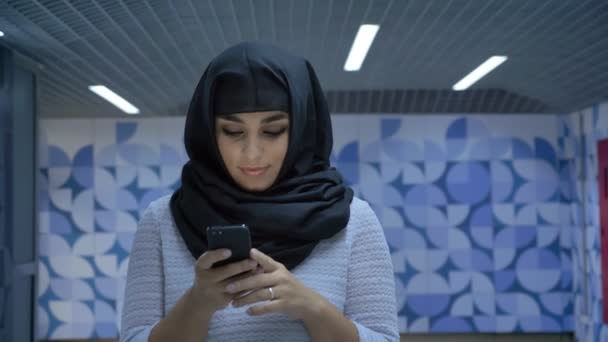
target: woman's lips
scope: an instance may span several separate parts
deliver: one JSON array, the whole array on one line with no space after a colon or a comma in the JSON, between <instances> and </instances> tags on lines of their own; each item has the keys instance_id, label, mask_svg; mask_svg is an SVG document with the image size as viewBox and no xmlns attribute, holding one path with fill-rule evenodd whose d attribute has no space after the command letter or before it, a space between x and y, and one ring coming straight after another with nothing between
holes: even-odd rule
<instances>
[{"instance_id":1,"label":"woman's lips","mask_svg":"<svg viewBox=\"0 0 608 342\"><path fill-rule=\"evenodd\" d=\"M263 174L268 168L269 167L261 167L257 168L240 168L243 173L250 176L258 176Z\"/></svg>"}]
</instances>

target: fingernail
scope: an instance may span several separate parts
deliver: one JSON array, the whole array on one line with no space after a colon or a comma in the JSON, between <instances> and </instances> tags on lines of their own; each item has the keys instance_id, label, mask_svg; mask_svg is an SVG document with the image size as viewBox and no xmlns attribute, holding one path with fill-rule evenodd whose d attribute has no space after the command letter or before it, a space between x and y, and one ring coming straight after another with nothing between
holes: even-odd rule
<instances>
[{"instance_id":1,"label":"fingernail","mask_svg":"<svg viewBox=\"0 0 608 342\"><path fill-rule=\"evenodd\" d=\"M225 257L229 257L231 254L231 250L228 250L228 249L223 252L225 253L223 253Z\"/></svg>"},{"instance_id":2,"label":"fingernail","mask_svg":"<svg viewBox=\"0 0 608 342\"><path fill-rule=\"evenodd\" d=\"M234 292L236 288L237 287L233 284L229 284L226 289L227 289L228 292Z\"/></svg>"}]
</instances>

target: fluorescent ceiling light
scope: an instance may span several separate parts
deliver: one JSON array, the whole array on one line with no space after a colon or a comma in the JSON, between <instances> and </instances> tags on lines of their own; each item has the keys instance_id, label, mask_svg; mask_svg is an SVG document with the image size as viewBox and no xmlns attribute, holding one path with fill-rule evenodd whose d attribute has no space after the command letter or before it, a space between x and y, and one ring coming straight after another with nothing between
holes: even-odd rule
<instances>
[{"instance_id":1,"label":"fluorescent ceiling light","mask_svg":"<svg viewBox=\"0 0 608 342\"><path fill-rule=\"evenodd\" d=\"M354 41L352 45L347 59L344 66L344 71L358 71L361 67L362 64L375 37L377 32L379 29L379 25L371 25L361 25L358 31Z\"/></svg>"},{"instance_id":2,"label":"fluorescent ceiling light","mask_svg":"<svg viewBox=\"0 0 608 342\"><path fill-rule=\"evenodd\" d=\"M501 64L507 60L507 56L492 56L474 70L453 86L453 90L459 91L464 90L468 88Z\"/></svg>"},{"instance_id":3,"label":"fluorescent ceiling light","mask_svg":"<svg viewBox=\"0 0 608 342\"><path fill-rule=\"evenodd\" d=\"M118 95L106 87L101 85L96 85L92 86L88 86L90 90L100 96L114 105L123 111L128 114L139 114L139 109L134 106L123 98Z\"/></svg>"}]
</instances>

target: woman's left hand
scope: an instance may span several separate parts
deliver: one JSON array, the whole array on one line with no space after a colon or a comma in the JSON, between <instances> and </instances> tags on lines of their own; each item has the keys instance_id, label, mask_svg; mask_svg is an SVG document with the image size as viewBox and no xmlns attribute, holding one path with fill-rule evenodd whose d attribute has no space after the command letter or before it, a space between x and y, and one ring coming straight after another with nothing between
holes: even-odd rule
<instances>
[{"instance_id":1,"label":"woman's left hand","mask_svg":"<svg viewBox=\"0 0 608 342\"><path fill-rule=\"evenodd\" d=\"M252 292L233 300L233 306L237 307L264 301L268 301L251 307L246 311L251 315L261 315L276 312L287 313L291 318L305 321L312 320L316 317L326 300L320 294L305 286L282 264L256 249L252 249L249 256L262 267L263 272L250 277L229 283L225 291L230 294Z\"/></svg>"}]
</instances>

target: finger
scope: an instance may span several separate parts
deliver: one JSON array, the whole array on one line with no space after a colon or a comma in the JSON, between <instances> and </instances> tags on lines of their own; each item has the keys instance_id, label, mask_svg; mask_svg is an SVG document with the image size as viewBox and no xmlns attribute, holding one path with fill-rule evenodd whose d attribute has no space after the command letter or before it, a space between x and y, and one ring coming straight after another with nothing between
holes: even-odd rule
<instances>
[{"instance_id":1,"label":"finger","mask_svg":"<svg viewBox=\"0 0 608 342\"><path fill-rule=\"evenodd\" d=\"M251 258L257 261L263 268L266 272L272 272L281 266L283 265L277 262L269 256L260 251L256 249L252 249L250 253Z\"/></svg>"},{"instance_id":2,"label":"finger","mask_svg":"<svg viewBox=\"0 0 608 342\"><path fill-rule=\"evenodd\" d=\"M241 273L229 278L225 279L226 282L229 283L227 282L239 281L246 278L259 274L258 270L262 267L256 266L255 268L247 272Z\"/></svg>"},{"instance_id":3,"label":"finger","mask_svg":"<svg viewBox=\"0 0 608 342\"><path fill-rule=\"evenodd\" d=\"M263 268L258 264L258 265L255 270L251 271L254 272L254 275L258 274L265 273Z\"/></svg>"},{"instance_id":4,"label":"finger","mask_svg":"<svg viewBox=\"0 0 608 342\"><path fill-rule=\"evenodd\" d=\"M274 300L266 303L253 306L248 309L247 313L252 316L257 316L277 312L284 312L284 305L285 305L283 300Z\"/></svg>"},{"instance_id":5,"label":"finger","mask_svg":"<svg viewBox=\"0 0 608 342\"><path fill-rule=\"evenodd\" d=\"M246 272L254 270L257 268L258 264L256 261L250 259L246 259L241 261L228 264L220 267L215 271L215 276L212 278L216 281L223 281Z\"/></svg>"},{"instance_id":6,"label":"finger","mask_svg":"<svg viewBox=\"0 0 608 342\"><path fill-rule=\"evenodd\" d=\"M228 249L218 249L216 250L209 250L204 253L197 259L197 263L201 268L206 270L211 269L212 265L215 263L229 258L232 252Z\"/></svg>"},{"instance_id":7,"label":"finger","mask_svg":"<svg viewBox=\"0 0 608 342\"><path fill-rule=\"evenodd\" d=\"M237 281L238 281L260 274L264 273L264 270L258 265L256 268L248 272L226 279L225 282L227 284ZM234 294L234 298L237 298L244 295L253 292L250 290L246 290L248 291L241 291L238 293Z\"/></svg>"},{"instance_id":8,"label":"finger","mask_svg":"<svg viewBox=\"0 0 608 342\"><path fill-rule=\"evenodd\" d=\"M268 287L277 285L277 280L275 275L267 273L263 273L250 277L246 278L242 280L233 282L228 282L225 290L229 293L234 293Z\"/></svg>"},{"instance_id":9,"label":"finger","mask_svg":"<svg viewBox=\"0 0 608 342\"><path fill-rule=\"evenodd\" d=\"M235 276L226 280L225 283L226 284L230 283L234 281L239 281L258 274L263 273L263 269L259 266L255 269ZM232 297L232 299L238 298L246 295L254 291L250 290L248 291L241 291L237 293L233 294L225 294Z\"/></svg>"},{"instance_id":10,"label":"finger","mask_svg":"<svg viewBox=\"0 0 608 342\"><path fill-rule=\"evenodd\" d=\"M273 293L270 292L269 288L262 288L254 291L246 295L233 300L232 305L235 307L239 307L245 305L252 304L257 302L273 300L278 298L277 292L277 288L273 286Z\"/></svg>"}]
</instances>

